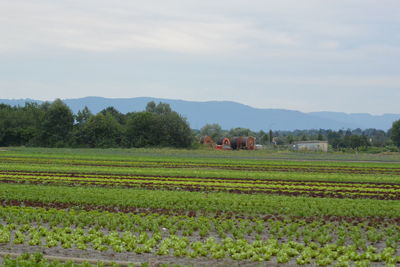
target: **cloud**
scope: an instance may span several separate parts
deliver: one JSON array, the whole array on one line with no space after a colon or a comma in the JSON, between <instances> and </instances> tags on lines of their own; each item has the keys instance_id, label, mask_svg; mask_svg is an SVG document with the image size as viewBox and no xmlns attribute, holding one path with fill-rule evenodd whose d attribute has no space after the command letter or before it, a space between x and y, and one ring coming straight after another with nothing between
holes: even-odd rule
<instances>
[{"instance_id":1,"label":"cloud","mask_svg":"<svg viewBox=\"0 0 400 267\"><path fill-rule=\"evenodd\" d=\"M56 2L51 3L42 1L42 4L32 5L25 2L11 3L3 3L0 7L2 27L0 33L10 42L2 44L1 50L7 52L14 50L18 51L29 50L35 47L45 47L60 48L93 52L105 52L137 50L156 50L183 53L217 53L236 50L246 46L241 43L244 38L250 37L251 25L224 17L209 21L205 19L196 19L185 17L172 17L165 13L160 15L160 10L156 8L151 13L148 7L138 8L128 5L127 9L132 11L128 13L123 12L123 4L119 3L119 7L107 11L96 3L91 3L95 6L94 10L88 10L84 8L85 4L78 4L80 8L75 9Z\"/></svg>"},{"instance_id":2,"label":"cloud","mask_svg":"<svg viewBox=\"0 0 400 267\"><path fill-rule=\"evenodd\" d=\"M310 76L279 76L265 77L259 80L258 82L265 84L295 84L301 87L310 85L315 86L314 90L318 90L318 88L330 87L331 88L352 88L352 90L361 90L365 91L376 88L399 88L400 82L400 77L396 75L373 75L366 77L363 75L330 75L326 76L322 75L314 76L308 75ZM248 80L256 81L257 81L254 77L250 77Z\"/></svg>"},{"instance_id":3,"label":"cloud","mask_svg":"<svg viewBox=\"0 0 400 267\"><path fill-rule=\"evenodd\" d=\"M366 15L370 15L368 4L357 8L358 1L314 1L301 2L295 1L203 1L153 1L149 2L129 1L57 1L41 0L33 2L21 0L0 3L0 33L7 42L3 42L0 47L1 51L6 52L14 51L19 52L52 48L93 52L138 51L144 50L194 54L215 54L234 53L262 48L279 47L283 49L310 48L314 45L328 49L338 49L339 45L368 35L368 28L358 21L367 20ZM341 4L345 3L345 13Z\"/></svg>"}]
</instances>

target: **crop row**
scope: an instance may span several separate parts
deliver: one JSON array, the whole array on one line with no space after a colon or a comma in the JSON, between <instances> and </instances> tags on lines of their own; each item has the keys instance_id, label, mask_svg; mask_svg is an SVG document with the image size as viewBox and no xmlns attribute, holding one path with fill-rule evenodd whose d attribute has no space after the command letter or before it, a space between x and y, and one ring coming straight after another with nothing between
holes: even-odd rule
<instances>
[{"instance_id":1,"label":"crop row","mask_svg":"<svg viewBox=\"0 0 400 267\"><path fill-rule=\"evenodd\" d=\"M216 185L212 186L208 185L195 185L184 183L175 183L143 182L115 182L86 181L76 180L72 183L58 180L53 181L53 180L46 179L39 182L37 181L31 181L28 183L41 185L48 184L60 184L64 185L72 184L76 186L83 185L87 186L89 185L94 186L115 187L140 188L154 190L167 190L197 192L226 192L240 194L266 194L292 196L301 196L325 198L360 198L386 200L399 200L400 198L399 193L391 193L379 191L375 191L343 190L338 190L332 191L313 189L291 189L261 188L236 187L222 186ZM0 180L2 183L25 183L28 181Z\"/></svg>"},{"instance_id":2,"label":"crop row","mask_svg":"<svg viewBox=\"0 0 400 267\"><path fill-rule=\"evenodd\" d=\"M65 153L32 154L6 151L0 155L0 256L7 250L34 252L41 251L47 255L55 254L81 257L92 254L104 259L171 259L184 263L221 263L246 265L287 263L291 265L334 266L391 266L400 265L400 170L397 164L310 162L288 162L224 158L208 158L192 156L160 157L156 154L138 157L117 155ZM28 263L32 256L24 256Z\"/></svg>"},{"instance_id":3,"label":"crop row","mask_svg":"<svg viewBox=\"0 0 400 267\"><path fill-rule=\"evenodd\" d=\"M309 224L310 224L316 221L322 221L325 223L342 223L352 225L382 226L395 225L400 225L400 217L367 216L367 217L344 216L334 215L326 215L305 216L277 214L252 214L227 211L208 212L204 210L197 211L191 210L183 210L158 208L123 206L95 205L96 204L81 204L54 202L23 201L13 200L3 200L2 203L4 207L28 207L48 209L65 210L75 210L93 212L108 212L112 214L117 214L121 213L128 214L138 214L141 216L147 216L153 214L157 215L180 216L193 218L194 217L207 217L220 218L223 220L242 220L247 219L254 222L258 220L269 221L295 221L302 220Z\"/></svg>"},{"instance_id":4,"label":"crop row","mask_svg":"<svg viewBox=\"0 0 400 267\"><path fill-rule=\"evenodd\" d=\"M265 184L295 185L316 186L329 186L352 187L372 188L395 189L400 189L400 184L392 183L352 182L353 181L345 182L326 181L321 177L321 181L293 180L284 180L264 178L250 178L246 177L242 178L238 177L223 177L176 175L163 175L141 174L129 174L107 173L74 172L36 171L3 170L0 170L0 176L9 177L7 176L27 177L25 176L48 177L75 178L96 178L101 179L106 178L124 180L144 178L142 179L153 179L166 180L175 179L186 181L201 181L208 182L206 181L225 183L225 182L234 183L240 183Z\"/></svg>"},{"instance_id":5,"label":"crop row","mask_svg":"<svg viewBox=\"0 0 400 267\"><path fill-rule=\"evenodd\" d=\"M14 163L8 163L0 162L0 168L1 172L8 172L12 173L19 172L35 172L44 174L49 173L69 173L72 175L83 175L88 174L114 176L147 176L172 177L213 178L233 180L234 179L248 179L249 181L266 180L309 182L313 181L331 183L340 182L345 183L370 184L385 186L389 184L395 185L400 184L398 175L355 174L335 173L287 172L263 172L257 171L253 172L233 170L175 168L134 168L124 168L105 166L79 166L55 164L34 164Z\"/></svg>"},{"instance_id":6,"label":"crop row","mask_svg":"<svg viewBox=\"0 0 400 267\"><path fill-rule=\"evenodd\" d=\"M115 267L125 266L130 267L148 267L151 265L147 262L139 263L131 263L123 262L121 265L119 262L107 261L91 260L91 263L87 260L79 260L79 261L75 258L71 259L68 257L63 257L45 256L39 252L34 253L25 253L17 256L13 253L7 254L6 252L4 257L0 257L0 267L102 267L106 266ZM166 264L161 264L157 266L163 267L167 267L171 266L175 267L179 267L182 265L172 264L174 265Z\"/></svg>"},{"instance_id":7,"label":"crop row","mask_svg":"<svg viewBox=\"0 0 400 267\"><path fill-rule=\"evenodd\" d=\"M396 248L400 241L400 224L389 220L384 220L379 223L371 224L371 219L360 222L326 221L320 218L309 220L302 218L233 218L199 216L175 215L164 215L155 213L147 214L139 213L139 214L115 212L96 211L48 209L27 207L0 207L0 221L4 225L10 225L12 229L19 225L28 228L32 225L39 225L51 228L68 228L72 229L79 228L123 232L128 231L137 233L150 232L165 236L177 234L191 238L213 236L220 239L229 238L250 240L255 239L259 240L265 237L274 238L278 240L292 240L307 244L313 242L323 245L333 241L338 245L350 244L364 247L382 242Z\"/></svg>"},{"instance_id":8,"label":"crop row","mask_svg":"<svg viewBox=\"0 0 400 267\"><path fill-rule=\"evenodd\" d=\"M253 193L314 196L320 197L363 198L388 199L396 200L400 199L400 186L391 184L370 184L311 182L283 181L254 179L249 181L245 179L212 178L208 177L203 178L189 177L126 176L106 175L95 175L91 174L79 175L67 173L62 174L60 173L53 174L49 173L43 174L39 173L5 172L0 172L0 182L7 183L25 183L27 182L39 184L66 184L83 185L116 186L158 189L165 189L195 191L227 191L235 193Z\"/></svg>"},{"instance_id":9,"label":"crop row","mask_svg":"<svg viewBox=\"0 0 400 267\"><path fill-rule=\"evenodd\" d=\"M141 208L215 212L220 211L253 214L282 214L300 216L322 216L327 215L364 217L369 216L383 216L396 218L400 217L400 201L395 201L364 199L342 199L324 198L292 197L273 195L257 194L247 195L223 193L212 193L173 191L114 188L82 187L52 186L24 185L3 184L0 188L0 200L33 201L47 203L67 203L77 205L91 205L123 207L136 207Z\"/></svg>"},{"instance_id":10,"label":"crop row","mask_svg":"<svg viewBox=\"0 0 400 267\"><path fill-rule=\"evenodd\" d=\"M298 265L314 263L319 266L325 266L335 262L347 267L352 262L385 262L391 264L400 263L400 257L396 254L400 239L399 226L371 227L365 224L354 226L347 224L336 225L315 221L308 225L305 221L275 221L227 220L221 221L205 217L193 218L182 216L166 216L154 214L146 216L116 213L112 214L96 212L51 210L12 207L0 209L3 222L0 227L0 243L5 244L37 246L51 248L86 250L90 248L98 251L129 252L138 254L147 253L163 256L168 255L193 258L206 257L217 259L229 258L235 260L269 261L275 260L279 263L286 263L294 259ZM229 228L233 233L240 232L245 236L227 236L213 237L220 231L229 233ZM249 226L268 238L264 239L259 235L253 239L248 231ZM199 232L200 239L193 238L197 234L184 234L191 229ZM177 228L173 234L169 232L173 227ZM268 234L262 233L268 225ZM302 235L301 242L297 240ZM211 224L214 228L210 232ZM168 226L168 233L164 232Z\"/></svg>"},{"instance_id":11,"label":"crop row","mask_svg":"<svg viewBox=\"0 0 400 267\"><path fill-rule=\"evenodd\" d=\"M134 167L137 168L184 168L207 169L235 170L244 171L257 171L280 172L305 172L328 173L368 174L393 175L400 175L400 168L396 167L375 167L345 166L330 166L316 164L312 165L305 164L303 165L297 165L281 163L272 163L268 161L255 164L254 161L250 163L237 161L229 162L202 162L155 160L132 160L128 161L106 160L71 159L51 158L12 157L11 157L2 157L2 162L17 162L29 164L59 164L75 166L88 166L130 168Z\"/></svg>"},{"instance_id":12,"label":"crop row","mask_svg":"<svg viewBox=\"0 0 400 267\"><path fill-rule=\"evenodd\" d=\"M369 246L364 249L360 249L355 245L343 245L329 244L320 246L312 242L307 245L293 241L280 243L275 239L248 241L244 239L235 239L228 238L218 241L212 237L199 241L191 241L186 237L181 237L174 235L164 238L157 234L149 235L144 231L138 236L129 232L119 233L115 232L105 233L92 229L87 232L81 228L56 228L34 227L16 228L12 230L13 226L8 225L0 229L0 242L4 243L23 244L42 247L86 250L90 248L99 251L113 251L117 253L128 252L139 254L147 253L162 256L171 255L178 257L225 259L229 258L235 260L270 261L274 258L279 263L287 263L295 258L297 264L301 265L314 263L318 266L326 266L335 262L347 267L352 262L385 262L393 265L400 262L400 256L398 256L395 248L388 246L381 250L373 246Z\"/></svg>"},{"instance_id":13,"label":"crop row","mask_svg":"<svg viewBox=\"0 0 400 267\"><path fill-rule=\"evenodd\" d=\"M162 155L157 153L147 154L141 154L121 153L112 155L106 154L109 150L100 150L99 153L90 153L95 150L84 150L88 153L76 154L77 150L64 151L60 153L52 153L48 154L44 153L23 153L10 150L0 155L0 159L22 161L31 160L43 161L78 162L98 162L106 164L114 162L126 165L130 163L141 162L145 163L178 164L209 165L224 165L235 166L239 165L254 166L265 166L286 167L333 168L356 169L358 168L365 169L399 170L398 162L371 162L365 161L361 162L353 161L337 161L333 160L329 161L306 161L302 157L300 161L296 160L284 159L265 157L261 157L256 159L243 157L236 158L226 157L217 153L211 157L194 155L193 150L186 154L181 152L175 155Z\"/></svg>"},{"instance_id":14,"label":"crop row","mask_svg":"<svg viewBox=\"0 0 400 267\"><path fill-rule=\"evenodd\" d=\"M139 149L72 149L38 148L26 147L22 148L14 147L7 150L6 156L10 156L44 158L86 159L128 161L134 159L146 160L165 159L172 161L203 162L201 161L214 162L232 162L236 161L255 162L268 160L293 163L291 162L297 162L301 165L306 159L308 162L327 163L326 165L348 165L348 164L360 166L378 166L384 164L385 166L396 165L399 160L399 155L395 154L374 154L358 153L354 154L348 153L326 153L300 152L296 153L279 151L278 153L269 150L247 151L226 151L204 150L160 149L149 148Z\"/></svg>"}]
</instances>

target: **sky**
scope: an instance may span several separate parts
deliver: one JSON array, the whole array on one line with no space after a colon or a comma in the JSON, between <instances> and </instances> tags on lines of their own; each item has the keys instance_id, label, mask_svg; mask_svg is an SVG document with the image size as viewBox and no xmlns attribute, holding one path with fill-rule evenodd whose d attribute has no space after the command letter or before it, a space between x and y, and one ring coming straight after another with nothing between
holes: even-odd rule
<instances>
[{"instance_id":1,"label":"sky","mask_svg":"<svg viewBox=\"0 0 400 267\"><path fill-rule=\"evenodd\" d=\"M234 101L260 108L276 108L298 110L305 112L318 111L337 111L349 113L400 113L400 0L217 0L162 0L158 1L116 0L0 0L0 99L15 99L28 98L46 100L99 96L114 98L125 98L145 96L199 101L220 100Z\"/></svg>"}]
</instances>

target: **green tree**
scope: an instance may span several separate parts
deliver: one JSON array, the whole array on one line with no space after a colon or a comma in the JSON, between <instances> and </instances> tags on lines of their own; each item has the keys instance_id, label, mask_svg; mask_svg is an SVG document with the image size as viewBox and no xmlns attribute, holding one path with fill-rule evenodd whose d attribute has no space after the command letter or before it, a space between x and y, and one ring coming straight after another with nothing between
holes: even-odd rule
<instances>
[{"instance_id":1,"label":"green tree","mask_svg":"<svg viewBox=\"0 0 400 267\"><path fill-rule=\"evenodd\" d=\"M117 120L121 125L125 124L125 115L123 114L113 107L110 106L105 109L99 112L102 113L104 115L109 114Z\"/></svg>"},{"instance_id":2,"label":"green tree","mask_svg":"<svg viewBox=\"0 0 400 267\"><path fill-rule=\"evenodd\" d=\"M16 146L27 145L25 146L37 145L38 141L38 137L40 133L41 124L42 120L43 122L44 112L39 104L33 103L25 103L25 107L12 107L8 105L0 105L0 146Z\"/></svg>"},{"instance_id":3,"label":"green tree","mask_svg":"<svg viewBox=\"0 0 400 267\"><path fill-rule=\"evenodd\" d=\"M267 133L262 130L261 130L256 134L257 142L260 144L265 145L269 143L269 137Z\"/></svg>"},{"instance_id":4,"label":"green tree","mask_svg":"<svg viewBox=\"0 0 400 267\"><path fill-rule=\"evenodd\" d=\"M346 135L344 138L343 143L344 141L344 147L346 147L356 149L362 147L368 147L369 145L369 143L367 137L362 135Z\"/></svg>"},{"instance_id":5,"label":"green tree","mask_svg":"<svg viewBox=\"0 0 400 267\"><path fill-rule=\"evenodd\" d=\"M138 112L136 113L132 113L128 116L127 120L126 131L126 137L125 142L128 147L136 147L157 146L160 135L159 123L156 114L149 112Z\"/></svg>"},{"instance_id":6,"label":"green tree","mask_svg":"<svg viewBox=\"0 0 400 267\"><path fill-rule=\"evenodd\" d=\"M156 113L155 110L156 110L156 106L157 106L155 102L153 101L149 102L148 102L146 106L145 111L151 113Z\"/></svg>"},{"instance_id":7,"label":"green tree","mask_svg":"<svg viewBox=\"0 0 400 267\"><path fill-rule=\"evenodd\" d=\"M91 116L87 122L84 126L82 131L83 133L78 141L79 144L88 146L89 147L98 147L105 148L116 147L120 146L122 138L123 132L122 126L118 122L111 114L107 113L104 115L103 113L99 113L94 116Z\"/></svg>"},{"instance_id":8,"label":"green tree","mask_svg":"<svg viewBox=\"0 0 400 267\"><path fill-rule=\"evenodd\" d=\"M161 102L158 102L160 103L156 105L154 101L152 101L148 103L146 107L146 112L148 112L158 114L160 115L163 114L171 113L172 111L172 110L169 104Z\"/></svg>"},{"instance_id":9,"label":"green tree","mask_svg":"<svg viewBox=\"0 0 400 267\"><path fill-rule=\"evenodd\" d=\"M392 127L390 131L390 136L393 143L399 147L400 147L400 120L396 120L392 125Z\"/></svg>"},{"instance_id":10,"label":"green tree","mask_svg":"<svg viewBox=\"0 0 400 267\"><path fill-rule=\"evenodd\" d=\"M24 128L24 134L26 142L24 145L35 146L40 145L40 137L42 122L44 119L46 112L42 105L35 103L26 103L22 109L24 114L24 119L26 122ZM48 108L47 104L43 105Z\"/></svg>"},{"instance_id":11,"label":"green tree","mask_svg":"<svg viewBox=\"0 0 400 267\"><path fill-rule=\"evenodd\" d=\"M8 105L2 104L0 104L0 146L19 145L16 141L18 137L17 138L15 130L16 122L15 113L16 113L14 108Z\"/></svg>"},{"instance_id":12,"label":"green tree","mask_svg":"<svg viewBox=\"0 0 400 267\"><path fill-rule=\"evenodd\" d=\"M158 146L161 147L191 147L193 140L193 134L186 120L177 113L171 110L168 104L160 103L156 106L154 102L149 102L145 112L132 113L128 115L126 127L126 138L125 142L128 146L133 147Z\"/></svg>"},{"instance_id":13,"label":"green tree","mask_svg":"<svg viewBox=\"0 0 400 267\"><path fill-rule=\"evenodd\" d=\"M60 99L56 99L53 103L49 105L47 109L47 105L43 106L48 110L46 110L41 127L41 145L45 146L54 147L61 147L65 146L69 143L71 130L72 131L74 120L73 114L69 107L63 103Z\"/></svg>"},{"instance_id":14,"label":"green tree","mask_svg":"<svg viewBox=\"0 0 400 267\"><path fill-rule=\"evenodd\" d=\"M330 130L327 135L328 143L332 145L333 148L337 149L341 147L342 145L342 137L340 133L335 131L332 131Z\"/></svg>"},{"instance_id":15,"label":"green tree","mask_svg":"<svg viewBox=\"0 0 400 267\"><path fill-rule=\"evenodd\" d=\"M203 126L200 130L200 135L203 136L210 136L214 141L215 142L221 138L223 137L223 131L220 125L216 123L212 123L214 124L207 124Z\"/></svg>"},{"instance_id":16,"label":"green tree","mask_svg":"<svg viewBox=\"0 0 400 267\"><path fill-rule=\"evenodd\" d=\"M382 130L372 129L367 129L363 131L363 134L367 136L370 140L372 146L377 147L382 147L386 146L389 142L390 140L390 136L386 134L386 132Z\"/></svg>"},{"instance_id":17,"label":"green tree","mask_svg":"<svg viewBox=\"0 0 400 267\"><path fill-rule=\"evenodd\" d=\"M324 140L324 137L321 132L319 132L317 138L317 140L322 141Z\"/></svg>"},{"instance_id":18,"label":"green tree","mask_svg":"<svg viewBox=\"0 0 400 267\"><path fill-rule=\"evenodd\" d=\"M169 112L164 114L159 115L158 119L159 121L159 126L161 130L160 145L163 146L167 146L181 148L188 147L192 146L193 138L192 132L188 123L185 118L184 118L175 112Z\"/></svg>"},{"instance_id":19,"label":"green tree","mask_svg":"<svg viewBox=\"0 0 400 267\"><path fill-rule=\"evenodd\" d=\"M88 146L87 141L87 130L85 126L89 120L93 115L89 109L85 105L84 109L78 111L78 112L75 117L76 122L73 128L72 139L72 145L76 147L86 147Z\"/></svg>"},{"instance_id":20,"label":"green tree","mask_svg":"<svg viewBox=\"0 0 400 267\"><path fill-rule=\"evenodd\" d=\"M77 123L77 125L84 125L89 119L93 115L87 106L85 106L83 110L79 110L76 116L75 115L75 119Z\"/></svg>"},{"instance_id":21,"label":"green tree","mask_svg":"<svg viewBox=\"0 0 400 267\"><path fill-rule=\"evenodd\" d=\"M274 135L273 137L273 131L271 130L269 130L269 135L268 133L269 139L269 143L272 144L273 139Z\"/></svg>"},{"instance_id":22,"label":"green tree","mask_svg":"<svg viewBox=\"0 0 400 267\"><path fill-rule=\"evenodd\" d=\"M256 134L249 129L248 128L244 128L236 127L238 128L234 128L229 131L229 135L232 137L237 136L255 136Z\"/></svg>"}]
</instances>

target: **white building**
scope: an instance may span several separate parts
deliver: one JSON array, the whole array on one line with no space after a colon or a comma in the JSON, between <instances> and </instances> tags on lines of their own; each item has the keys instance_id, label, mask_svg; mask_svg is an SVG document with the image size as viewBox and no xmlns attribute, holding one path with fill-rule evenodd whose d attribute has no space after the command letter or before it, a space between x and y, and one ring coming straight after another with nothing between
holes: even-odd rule
<instances>
[{"instance_id":1,"label":"white building","mask_svg":"<svg viewBox=\"0 0 400 267\"><path fill-rule=\"evenodd\" d=\"M328 142L326 141L299 141L301 142L297 142L293 143L293 150L300 151L318 151L327 152L328 150Z\"/></svg>"}]
</instances>

